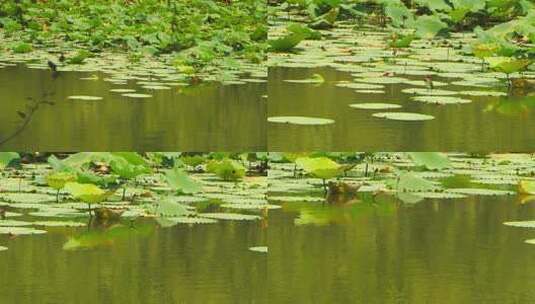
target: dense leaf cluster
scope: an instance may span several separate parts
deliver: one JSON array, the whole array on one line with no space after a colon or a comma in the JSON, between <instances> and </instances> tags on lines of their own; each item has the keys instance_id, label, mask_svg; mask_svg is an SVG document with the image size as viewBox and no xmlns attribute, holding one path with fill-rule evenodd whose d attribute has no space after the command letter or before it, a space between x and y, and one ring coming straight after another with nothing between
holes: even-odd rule
<instances>
[{"instance_id":1,"label":"dense leaf cluster","mask_svg":"<svg viewBox=\"0 0 535 304\"><path fill-rule=\"evenodd\" d=\"M0 2L0 25L5 35L35 45L54 46L59 42L87 47L93 51L116 48L133 52L145 52L156 54L179 52L184 54L182 60L188 63L205 64L218 57L228 56L245 57L256 61L263 60L263 42L266 37L265 20L265 3L261 0L242 0L226 1L204 0L145 0L141 1L129 0L65 0L51 1L5 0Z\"/></svg>"}]
</instances>

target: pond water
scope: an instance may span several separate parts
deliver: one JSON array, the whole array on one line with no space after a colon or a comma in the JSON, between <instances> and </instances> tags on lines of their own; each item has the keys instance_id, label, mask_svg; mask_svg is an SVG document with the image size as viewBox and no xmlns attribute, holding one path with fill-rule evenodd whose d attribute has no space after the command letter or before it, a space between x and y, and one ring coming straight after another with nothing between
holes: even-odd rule
<instances>
[{"instance_id":1,"label":"pond water","mask_svg":"<svg viewBox=\"0 0 535 304\"><path fill-rule=\"evenodd\" d=\"M230 222L194 226L180 225L168 228L160 228L151 220L137 220L131 228L128 221L120 228L69 228L50 228L45 235L21 236L11 240L5 235L0 235L0 243L9 246L9 250L0 252L0 302L5 303L172 303L267 303L266 283L267 255L247 250L252 246L256 246L266 238L266 233L257 222ZM62 249L70 236L94 245L91 249L70 251Z\"/></svg>"},{"instance_id":2,"label":"pond water","mask_svg":"<svg viewBox=\"0 0 535 304\"><path fill-rule=\"evenodd\" d=\"M230 84L226 85L208 83L192 87L174 86L166 90L143 89L135 80L129 80L125 86L103 80L111 76L102 73L62 72L54 78L49 70L28 69L21 65L0 68L0 100L2 108L0 112L0 141L16 133L12 139L0 146L2 150L63 151L73 150L104 151L164 151L168 150L197 151L266 150L265 119L266 121L265 83ZM25 128L18 132L23 120L16 111L25 111L28 96L40 101L45 93L54 93L46 99L56 103L41 105ZM135 89L138 93L151 94L153 98L139 99L124 97L119 93L109 91L113 89ZM68 97L74 95L98 96L104 99L97 101L69 100ZM98 80L82 80L79 78L91 78L96 76Z\"/></svg>"},{"instance_id":3,"label":"pond water","mask_svg":"<svg viewBox=\"0 0 535 304\"><path fill-rule=\"evenodd\" d=\"M416 205L405 206L394 200L386 200L373 204L365 200L350 206L340 206L317 203L288 202L282 204L283 209L270 212L268 276L269 298L272 303L509 303L535 303L535 297L535 251L532 245L524 243L525 239L535 238L534 230L503 226L504 221L533 219L535 212L535 204L519 204L517 197L470 197L465 199L443 200L426 200Z\"/></svg>"},{"instance_id":4,"label":"pond water","mask_svg":"<svg viewBox=\"0 0 535 304\"><path fill-rule=\"evenodd\" d=\"M354 78L350 73L338 71L331 68L300 68L272 67L269 71L269 98L268 117L279 116L301 116L333 119L335 124L306 126L288 124L268 123L268 145L272 151L299 151L318 150L341 151L357 150L376 151L467 151L529 151L535 149L535 96L529 96L524 93L516 92L517 96L476 96L456 95L452 96L471 100L471 103L439 105L421 103L410 98L417 95L402 93L403 89L414 87L403 83L380 84L385 93L362 93L350 88L335 86L345 81L352 83ZM373 117L373 113L390 111L397 112L412 112L434 116L434 120L422 121L399 121ZM496 84L490 88L450 85L459 79L434 76L434 81L448 84L434 89L457 91L479 91L483 90L508 91L502 84ZM390 103L400 105L401 109L385 110L366 110L352 108L348 105L360 103ZM322 84L305 84L285 82L284 80L309 79L313 74L320 74L326 81ZM411 80L423 80L424 76L395 75ZM378 85L372 81L361 85Z\"/></svg>"}]
</instances>

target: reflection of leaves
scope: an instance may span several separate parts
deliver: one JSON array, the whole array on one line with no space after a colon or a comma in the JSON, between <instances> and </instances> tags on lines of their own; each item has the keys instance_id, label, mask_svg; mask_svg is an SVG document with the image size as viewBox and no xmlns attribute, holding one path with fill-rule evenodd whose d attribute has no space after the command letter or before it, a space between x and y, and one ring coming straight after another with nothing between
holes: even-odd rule
<instances>
[{"instance_id":1,"label":"reflection of leaves","mask_svg":"<svg viewBox=\"0 0 535 304\"><path fill-rule=\"evenodd\" d=\"M63 246L63 250L71 250L88 249L101 246L111 246L117 240L125 239L129 238L133 235L140 236L147 236L154 230L154 226L150 224L138 224L133 228L120 225L116 225L106 229L91 230L80 234L70 238L68 240Z\"/></svg>"}]
</instances>

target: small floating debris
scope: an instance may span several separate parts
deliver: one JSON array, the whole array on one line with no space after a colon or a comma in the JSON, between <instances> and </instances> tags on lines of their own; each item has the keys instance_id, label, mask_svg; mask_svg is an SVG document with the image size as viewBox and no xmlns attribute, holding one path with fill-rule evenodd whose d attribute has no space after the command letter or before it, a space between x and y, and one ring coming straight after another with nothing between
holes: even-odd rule
<instances>
[{"instance_id":1,"label":"small floating debris","mask_svg":"<svg viewBox=\"0 0 535 304\"><path fill-rule=\"evenodd\" d=\"M267 118L268 122L277 123L293 124L300 125L324 125L333 124L335 120L323 118L310 117L298 116L274 116Z\"/></svg>"},{"instance_id":2,"label":"small floating debris","mask_svg":"<svg viewBox=\"0 0 535 304\"><path fill-rule=\"evenodd\" d=\"M73 100L93 101L96 101L104 99L102 98L104 97L94 96L79 95L75 95L73 96L69 96L68 99Z\"/></svg>"},{"instance_id":3,"label":"small floating debris","mask_svg":"<svg viewBox=\"0 0 535 304\"><path fill-rule=\"evenodd\" d=\"M405 112L380 112L382 113L378 113L372 114L373 117L389 119L389 120L410 121L423 121L430 120L434 119L434 116L424 114Z\"/></svg>"},{"instance_id":4,"label":"small floating debris","mask_svg":"<svg viewBox=\"0 0 535 304\"><path fill-rule=\"evenodd\" d=\"M401 105L388 103L362 103L358 104L350 104L349 107L358 109L371 110L393 109L398 109L402 107Z\"/></svg>"},{"instance_id":5,"label":"small floating debris","mask_svg":"<svg viewBox=\"0 0 535 304\"><path fill-rule=\"evenodd\" d=\"M258 246L254 247L250 247L249 250L255 252L264 253L268 253L268 247L266 246Z\"/></svg>"}]
</instances>

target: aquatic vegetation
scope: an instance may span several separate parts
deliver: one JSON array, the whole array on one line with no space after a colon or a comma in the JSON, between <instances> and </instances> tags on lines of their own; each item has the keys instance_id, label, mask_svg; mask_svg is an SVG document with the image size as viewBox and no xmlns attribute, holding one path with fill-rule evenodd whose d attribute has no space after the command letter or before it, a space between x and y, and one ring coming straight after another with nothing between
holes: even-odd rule
<instances>
[{"instance_id":1,"label":"aquatic vegetation","mask_svg":"<svg viewBox=\"0 0 535 304\"><path fill-rule=\"evenodd\" d=\"M280 123L300 125L324 125L333 124L335 120L323 118L310 117L296 116L275 116L273 117L268 117L267 121L269 122L276 123Z\"/></svg>"},{"instance_id":2,"label":"aquatic vegetation","mask_svg":"<svg viewBox=\"0 0 535 304\"><path fill-rule=\"evenodd\" d=\"M216 1L171 2L167 1L131 2L122 4L111 1L83 0L74 5L67 3L53 3L46 1L20 3L19 1L8 0L0 4L0 27L6 40L23 41L13 47L13 51L19 53L27 53L37 48L54 43L59 45L54 52L65 52L66 64L83 64L95 53L108 50L121 50L128 53L131 61L138 61L152 55L164 57L170 53L178 69L189 68L195 71L205 69L210 70L210 64L225 65L226 57L259 63L264 60L265 42L267 34L263 22L265 15L265 6L259 1L234 1L229 3Z\"/></svg>"}]
</instances>

